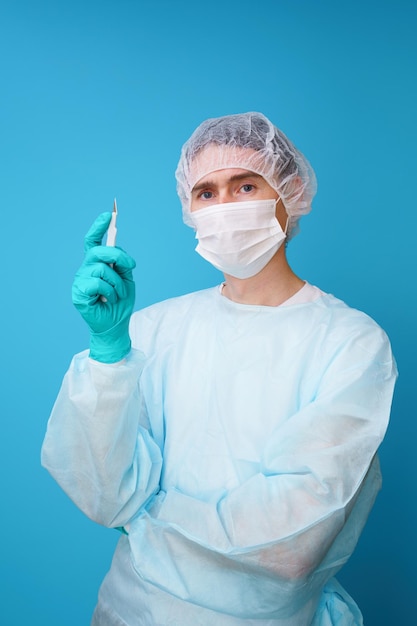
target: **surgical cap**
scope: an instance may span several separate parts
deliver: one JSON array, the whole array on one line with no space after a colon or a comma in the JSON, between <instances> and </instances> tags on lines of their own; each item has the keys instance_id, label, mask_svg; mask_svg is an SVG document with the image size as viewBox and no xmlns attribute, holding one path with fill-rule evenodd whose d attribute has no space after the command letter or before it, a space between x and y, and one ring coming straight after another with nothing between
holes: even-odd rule
<instances>
[{"instance_id":1,"label":"surgical cap","mask_svg":"<svg viewBox=\"0 0 417 626\"><path fill-rule=\"evenodd\" d=\"M193 225L190 213L191 193L196 183L209 173L226 168L237 168L246 169L262 176L281 198L289 218L288 230L289 238L296 233L299 218L311 210L311 203L316 191L316 178L312 167L304 156L280 130L276 127L261 113L251 112L247 113L231 115L206 120L197 128L183 147L176 172L177 189L182 205L184 222L188 225Z\"/></svg>"}]
</instances>

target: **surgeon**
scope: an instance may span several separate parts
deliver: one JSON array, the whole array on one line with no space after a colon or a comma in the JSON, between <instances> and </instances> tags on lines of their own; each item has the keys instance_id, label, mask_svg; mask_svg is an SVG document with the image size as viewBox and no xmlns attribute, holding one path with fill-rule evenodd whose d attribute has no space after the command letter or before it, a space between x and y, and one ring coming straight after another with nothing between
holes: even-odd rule
<instances>
[{"instance_id":1,"label":"surgeon","mask_svg":"<svg viewBox=\"0 0 417 626\"><path fill-rule=\"evenodd\" d=\"M260 113L247 113L206 120L184 145L176 173L185 222L196 230L197 252L224 273L224 281L218 286L156 304L132 314L134 304L133 259L121 249L100 245L110 221L110 212L99 216L85 238L86 258L74 280L72 300L91 330L90 349L74 357L52 411L42 451L42 463L81 510L98 523L122 531L110 569L102 584L92 622L93 626L240 626L358 626L363 623L359 608L334 577L353 552L381 484L377 451L387 429L396 370L387 336L373 320L297 276L286 261L286 244L297 232L299 218L310 210L317 183L311 166L285 135Z\"/></svg>"}]
</instances>

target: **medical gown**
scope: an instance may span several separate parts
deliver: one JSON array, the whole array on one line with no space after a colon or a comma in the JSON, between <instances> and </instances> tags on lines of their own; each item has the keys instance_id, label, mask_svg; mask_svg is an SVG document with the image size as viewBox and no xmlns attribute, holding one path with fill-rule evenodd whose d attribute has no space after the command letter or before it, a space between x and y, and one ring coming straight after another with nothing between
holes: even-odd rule
<instances>
[{"instance_id":1,"label":"medical gown","mask_svg":"<svg viewBox=\"0 0 417 626\"><path fill-rule=\"evenodd\" d=\"M42 451L42 462L71 498L92 519L104 525L123 529L110 570L102 585L92 624L103 626L177 626L258 624L264 626L356 626L363 623L358 607L333 577L352 554L382 481L376 452L387 427L396 370L388 339L373 319L307 284L314 298L293 300L279 307L238 304L225 298L217 287L165 301L133 314L131 322L132 351L122 363L107 366L90 360L87 352L76 355L66 375L50 419Z\"/></svg>"}]
</instances>

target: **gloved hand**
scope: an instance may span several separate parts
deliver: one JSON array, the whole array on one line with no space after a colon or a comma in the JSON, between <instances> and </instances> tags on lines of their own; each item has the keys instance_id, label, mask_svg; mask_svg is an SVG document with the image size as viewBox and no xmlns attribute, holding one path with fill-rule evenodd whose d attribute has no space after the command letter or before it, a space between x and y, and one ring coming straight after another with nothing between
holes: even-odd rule
<instances>
[{"instance_id":1,"label":"gloved hand","mask_svg":"<svg viewBox=\"0 0 417 626\"><path fill-rule=\"evenodd\" d=\"M135 286L133 280L132 271L136 264L134 260L120 248L102 246L101 241L110 224L111 212L101 214L94 222L86 235L84 248L86 253L84 261L75 277L72 290L73 303L90 328L90 357L104 363L113 363L119 361L130 351L131 343L128 330L130 317L133 309L135 297Z\"/></svg>"}]
</instances>

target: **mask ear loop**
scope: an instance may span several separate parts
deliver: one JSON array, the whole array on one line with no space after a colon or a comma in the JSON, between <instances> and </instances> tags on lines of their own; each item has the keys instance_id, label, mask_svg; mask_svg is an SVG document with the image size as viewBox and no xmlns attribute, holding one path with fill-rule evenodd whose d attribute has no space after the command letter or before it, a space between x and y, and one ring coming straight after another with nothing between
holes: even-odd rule
<instances>
[{"instance_id":1,"label":"mask ear loop","mask_svg":"<svg viewBox=\"0 0 417 626\"><path fill-rule=\"evenodd\" d=\"M286 237L287 235L287 231L289 223L289 217L287 214L287 219L286 221L284 233Z\"/></svg>"}]
</instances>

